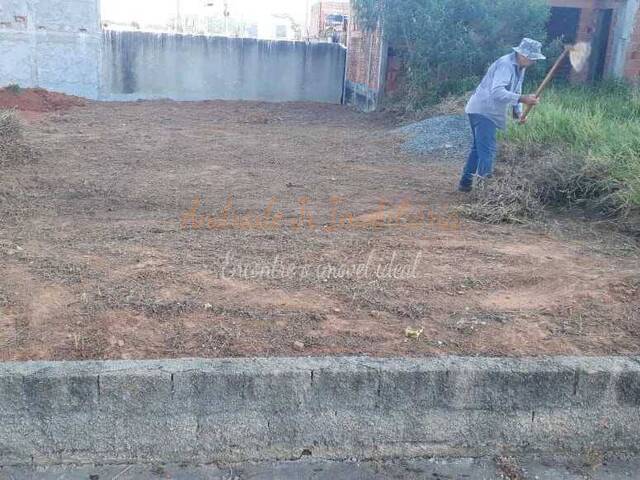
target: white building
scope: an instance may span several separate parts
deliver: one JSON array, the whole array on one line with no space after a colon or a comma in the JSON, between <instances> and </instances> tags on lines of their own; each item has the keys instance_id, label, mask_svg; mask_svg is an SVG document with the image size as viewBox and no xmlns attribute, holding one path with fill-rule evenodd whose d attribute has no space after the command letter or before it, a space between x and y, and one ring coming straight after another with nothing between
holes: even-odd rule
<instances>
[{"instance_id":1,"label":"white building","mask_svg":"<svg viewBox=\"0 0 640 480\"><path fill-rule=\"evenodd\" d=\"M155 31L165 31L192 34L219 35L237 37L246 37L277 40L302 40L305 20L305 0L139 0L132 2L128 0L102 0L103 22L107 28L116 29Z\"/></svg>"}]
</instances>

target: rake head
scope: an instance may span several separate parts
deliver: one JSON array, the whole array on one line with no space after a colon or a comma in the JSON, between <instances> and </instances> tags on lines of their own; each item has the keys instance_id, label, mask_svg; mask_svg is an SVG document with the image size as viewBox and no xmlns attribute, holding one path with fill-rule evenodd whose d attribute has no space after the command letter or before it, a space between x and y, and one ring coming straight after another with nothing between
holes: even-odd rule
<instances>
[{"instance_id":1,"label":"rake head","mask_svg":"<svg viewBox=\"0 0 640 480\"><path fill-rule=\"evenodd\" d=\"M579 42L574 45L567 47L569 54L570 62L573 68L577 72L582 71L586 64L591 52L591 47L590 43L586 42Z\"/></svg>"}]
</instances>

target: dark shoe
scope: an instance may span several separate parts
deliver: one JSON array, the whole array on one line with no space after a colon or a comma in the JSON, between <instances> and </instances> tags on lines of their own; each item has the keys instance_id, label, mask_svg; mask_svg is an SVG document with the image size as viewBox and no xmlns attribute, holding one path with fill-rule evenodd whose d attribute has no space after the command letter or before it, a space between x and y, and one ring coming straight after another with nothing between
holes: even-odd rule
<instances>
[{"instance_id":1,"label":"dark shoe","mask_svg":"<svg viewBox=\"0 0 640 480\"><path fill-rule=\"evenodd\" d=\"M466 186L460 185L458 189L459 192L467 193L472 191L472 186Z\"/></svg>"}]
</instances>

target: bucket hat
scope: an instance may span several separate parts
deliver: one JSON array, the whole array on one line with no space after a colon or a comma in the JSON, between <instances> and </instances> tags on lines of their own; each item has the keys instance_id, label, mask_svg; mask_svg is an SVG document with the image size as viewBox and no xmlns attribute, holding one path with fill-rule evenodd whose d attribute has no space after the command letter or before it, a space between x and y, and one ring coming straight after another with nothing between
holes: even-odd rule
<instances>
[{"instance_id":1,"label":"bucket hat","mask_svg":"<svg viewBox=\"0 0 640 480\"><path fill-rule=\"evenodd\" d=\"M541 53L542 45L540 42L529 38L523 38L519 46L513 48L514 51L518 53L531 60L543 60L547 58Z\"/></svg>"}]
</instances>

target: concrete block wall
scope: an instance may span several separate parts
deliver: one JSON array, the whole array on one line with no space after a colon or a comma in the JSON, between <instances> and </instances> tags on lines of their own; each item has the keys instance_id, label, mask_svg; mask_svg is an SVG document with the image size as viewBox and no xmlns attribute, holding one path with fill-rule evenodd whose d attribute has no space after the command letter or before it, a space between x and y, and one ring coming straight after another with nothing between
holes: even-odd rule
<instances>
[{"instance_id":1,"label":"concrete block wall","mask_svg":"<svg viewBox=\"0 0 640 480\"><path fill-rule=\"evenodd\" d=\"M495 455L521 452L580 453L585 451L635 453L640 449L640 358L485 359L448 357L435 359L320 358L152 361L144 362L26 363L0 364L0 464L102 463L139 462L231 462L298 458L304 454L333 458L374 458L440 455L453 456Z\"/></svg>"},{"instance_id":2,"label":"concrete block wall","mask_svg":"<svg viewBox=\"0 0 640 480\"><path fill-rule=\"evenodd\" d=\"M101 32L99 0L1 0L0 5L0 50L3 54L0 58L0 85L18 84L24 87L39 87L91 98L97 98L101 51Z\"/></svg>"}]
</instances>

